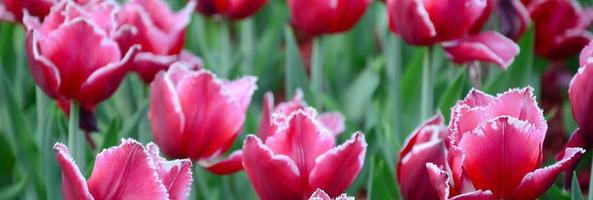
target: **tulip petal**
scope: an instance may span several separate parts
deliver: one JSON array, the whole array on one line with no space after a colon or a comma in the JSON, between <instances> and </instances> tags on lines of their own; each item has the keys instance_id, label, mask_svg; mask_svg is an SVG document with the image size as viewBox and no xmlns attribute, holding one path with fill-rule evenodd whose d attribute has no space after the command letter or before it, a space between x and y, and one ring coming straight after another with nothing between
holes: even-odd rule
<instances>
[{"instance_id":1,"label":"tulip petal","mask_svg":"<svg viewBox=\"0 0 593 200\"><path fill-rule=\"evenodd\" d=\"M342 133L345 129L344 117L341 113L337 112L328 112L326 113L322 113L317 116L317 119L327 128L332 132L334 136L337 136Z\"/></svg>"},{"instance_id":2,"label":"tulip petal","mask_svg":"<svg viewBox=\"0 0 593 200\"><path fill-rule=\"evenodd\" d=\"M226 14L227 17L234 20L243 19L247 17L252 15L263 7L267 2L267 0L245 0L241 1L230 1L229 9Z\"/></svg>"},{"instance_id":3,"label":"tulip petal","mask_svg":"<svg viewBox=\"0 0 593 200\"><path fill-rule=\"evenodd\" d=\"M497 198L506 198L510 196L515 188L520 184L523 176L539 166L541 159L541 151L546 132L538 129L529 123L509 116L502 116L483 123L471 133L464 135L460 141L458 147L462 149L465 155L465 159L463 165L464 170L476 189L491 190Z\"/></svg>"},{"instance_id":4,"label":"tulip petal","mask_svg":"<svg viewBox=\"0 0 593 200\"><path fill-rule=\"evenodd\" d=\"M248 108L252 98L253 94L257 88L256 81L257 83L257 78L252 76L247 76L240 79L225 83L224 86L229 95L233 97L239 104L245 113Z\"/></svg>"},{"instance_id":5,"label":"tulip petal","mask_svg":"<svg viewBox=\"0 0 593 200\"><path fill-rule=\"evenodd\" d=\"M39 48L39 43L38 39L39 35L34 31L28 31L26 39L26 48L27 60L29 68L32 74L33 78L39 87L49 96L56 99L60 97L59 88L61 84L61 80L59 75L59 71L56 65L53 63L46 57L41 54Z\"/></svg>"},{"instance_id":6,"label":"tulip petal","mask_svg":"<svg viewBox=\"0 0 593 200\"><path fill-rule=\"evenodd\" d=\"M58 163L62 171L62 195L65 200L72 200L85 199L89 200L93 199L88 187L85 179L76 165L70 154L69 149L62 144L58 143L54 145L53 149L57 156Z\"/></svg>"},{"instance_id":7,"label":"tulip petal","mask_svg":"<svg viewBox=\"0 0 593 200\"><path fill-rule=\"evenodd\" d=\"M262 105L262 114L261 119L257 133L257 136L260 138L264 141L266 141L269 136L273 135L275 131L274 131L271 122L272 124L272 112L274 108L274 97L272 93L267 91L264 95L264 97Z\"/></svg>"},{"instance_id":8,"label":"tulip petal","mask_svg":"<svg viewBox=\"0 0 593 200\"><path fill-rule=\"evenodd\" d=\"M436 191L431 182L430 176L423 166L427 163L434 163L440 166L446 165L446 152L445 147L442 141L437 140L420 144L413 148L412 148L410 152L400 159L397 166L397 177L402 195L406 199L418 200L423 199L438 199L440 191Z\"/></svg>"},{"instance_id":9,"label":"tulip petal","mask_svg":"<svg viewBox=\"0 0 593 200\"><path fill-rule=\"evenodd\" d=\"M150 120L151 124L153 138L156 143L162 147L165 154L171 157L180 158L184 155L178 143L179 142L173 138L181 138L185 127L185 119L179 97L174 84L170 77L170 73L161 72L157 75L155 80L151 83L150 100L150 107L148 111L148 119Z\"/></svg>"},{"instance_id":10,"label":"tulip petal","mask_svg":"<svg viewBox=\"0 0 593 200\"><path fill-rule=\"evenodd\" d=\"M423 0L387 0L387 5L389 16L389 25L391 30L401 36L408 43L416 45L428 45L436 42L435 38L437 35L437 30L431 19L431 17L425 7Z\"/></svg>"},{"instance_id":11,"label":"tulip petal","mask_svg":"<svg viewBox=\"0 0 593 200\"><path fill-rule=\"evenodd\" d=\"M585 152L585 150L581 148L567 148L564 153L564 157L554 165L539 169L529 173L524 177L520 184L513 193L511 199L535 199L540 196L547 191L548 188L552 185L558 174L574 165Z\"/></svg>"},{"instance_id":12,"label":"tulip petal","mask_svg":"<svg viewBox=\"0 0 593 200\"><path fill-rule=\"evenodd\" d=\"M443 116L440 113L435 116L422 123L421 125L411 132L413 133L408 137L404 143L404 147L401 148L400 153L400 158L403 158L407 154L411 152L414 147L419 144L431 141L436 139L440 140L442 138L438 137L433 137L433 130L428 131L424 130L432 126L443 126L444 120Z\"/></svg>"},{"instance_id":13,"label":"tulip petal","mask_svg":"<svg viewBox=\"0 0 593 200\"><path fill-rule=\"evenodd\" d=\"M170 200L184 200L188 198L191 188L192 180L192 162L188 159L178 160L174 160L168 161L161 157L158 146L152 143L146 144L146 150L150 155L155 164L156 170L160 179L167 190Z\"/></svg>"},{"instance_id":14,"label":"tulip petal","mask_svg":"<svg viewBox=\"0 0 593 200\"><path fill-rule=\"evenodd\" d=\"M331 149L335 146L335 137L313 117L315 111L307 109L308 110L300 110L293 112L279 128L275 135L270 137L266 140L266 144L274 153L289 156L296 164L303 177L308 177L310 172L315 166L316 158Z\"/></svg>"},{"instance_id":15,"label":"tulip petal","mask_svg":"<svg viewBox=\"0 0 593 200\"><path fill-rule=\"evenodd\" d=\"M239 171L243 169L243 151L241 150L237 150L230 154L228 158L221 160L215 162L208 165L207 166L207 170L215 174L222 175L231 174Z\"/></svg>"},{"instance_id":16,"label":"tulip petal","mask_svg":"<svg viewBox=\"0 0 593 200\"><path fill-rule=\"evenodd\" d=\"M579 66L581 67L591 62L593 62L593 58L591 58L593 55L593 42L590 42L586 47L581 50L581 52L579 56Z\"/></svg>"},{"instance_id":17,"label":"tulip petal","mask_svg":"<svg viewBox=\"0 0 593 200\"><path fill-rule=\"evenodd\" d=\"M4 4L0 4L0 21L5 21L12 22L16 21L15 18L16 18L14 14L10 12Z\"/></svg>"},{"instance_id":18,"label":"tulip petal","mask_svg":"<svg viewBox=\"0 0 593 200\"><path fill-rule=\"evenodd\" d=\"M208 71L203 70L197 71L193 71L186 70L186 74L179 81L177 85L178 94L186 121L183 138L188 138L181 142L180 147L189 154L192 159L197 161L206 160L225 152L230 147L229 143L239 134L245 120L245 111L242 104L233 96L231 96L222 80L218 79L215 75ZM176 68L177 64L171 67Z\"/></svg>"},{"instance_id":19,"label":"tulip petal","mask_svg":"<svg viewBox=\"0 0 593 200\"><path fill-rule=\"evenodd\" d=\"M263 200L286 199L302 199L303 188L300 187L301 180L299 170L296 164L288 156L275 154L266 146L262 143L260 139L250 134L245 140L243 147L243 164L247 175L251 182L253 187L259 198Z\"/></svg>"},{"instance_id":20,"label":"tulip petal","mask_svg":"<svg viewBox=\"0 0 593 200\"><path fill-rule=\"evenodd\" d=\"M450 175L440 167L435 164L431 162L430 162L425 163L425 164L429 180L433 184L433 188L437 195L439 200L447 200L449 196L450 190L449 177ZM420 199L418 198L410 198L413 199ZM432 199L438 199L433 197Z\"/></svg>"},{"instance_id":21,"label":"tulip petal","mask_svg":"<svg viewBox=\"0 0 593 200\"><path fill-rule=\"evenodd\" d=\"M318 188L319 189L316 189L314 193L313 193L309 199L310 200L332 200L332 198L326 193L323 190Z\"/></svg>"},{"instance_id":22,"label":"tulip petal","mask_svg":"<svg viewBox=\"0 0 593 200\"><path fill-rule=\"evenodd\" d=\"M468 32L472 25L476 22L483 12L487 5L487 2L483 0L450 0L446 1L438 0L424 0L424 6L426 10L430 15L430 19L434 25L438 37L440 41L445 41L457 38L462 36ZM455 20L449 20L451 19L457 19Z\"/></svg>"},{"instance_id":23,"label":"tulip petal","mask_svg":"<svg viewBox=\"0 0 593 200\"><path fill-rule=\"evenodd\" d=\"M157 173L155 168L155 164L140 143L133 140L129 139L123 140L120 146L104 150L97 155L92 174L88 181L89 190L94 197L98 199L168 199L167 189L164 186Z\"/></svg>"},{"instance_id":24,"label":"tulip petal","mask_svg":"<svg viewBox=\"0 0 593 200\"><path fill-rule=\"evenodd\" d=\"M315 159L315 165L309 177L310 191L312 191L317 188L321 188L328 194L331 196L337 196L344 192L353 182L362 168L364 161L367 145L364 136L361 132L357 132L347 141L343 144L332 149L326 152Z\"/></svg>"},{"instance_id":25,"label":"tulip petal","mask_svg":"<svg viewBox=\"0 0 593 200\"><path fill-rule=\"evenodd\" d=\"M177 60L177 56L171 55L158 55L148 52L139 52L134 58L132 65L132 69L137 72L139 76L145 83L151 83L155 76L159 71L166 70L171 64Z\"/></svg>"},{"instance_id":26,"label":"tulip petal","mask_svg":"<svg viewBox=\"0 0 593 200\"><path fill-rule=\"evenodd\" d=\"M593 63L591 64L586 64L579 68L578 72L573 78L570 83L568 92L571 105L572 113L575 120L579 126L584 132L589 133L593 133L593 123L590 122L593 118L593 106L590 105L593 99L593 89L591 89L591 85L593 85Z\"/></svg>"},{"instance_id":27,"label":"tulip petal","mask_svg":"<svg viewBox=\"0 0 593 200\"><path fill-rule=\"evenodd\" d=\"M488 32L477 35L468 36L452 41L441 43L447 54L447 56L455 62L461 64L476 61L480 61L493 63L506 70L510 64L514 61L514 59L519 53L519 46L511 40L502 35L497 32Z\"/></svg>"},{"instance_id":28,"label":"tulip petal","mask_svg":"<svg viewBox=\"0 0 593 200\"><path fill-rule=\"evenodd\" d=\"M486 191L479 190L477 191L471 192L458 195L452 198L449 199L451 200L494 200L496 199L492 193L492 192L488 190Z\"/></svg>"}]
</instances>

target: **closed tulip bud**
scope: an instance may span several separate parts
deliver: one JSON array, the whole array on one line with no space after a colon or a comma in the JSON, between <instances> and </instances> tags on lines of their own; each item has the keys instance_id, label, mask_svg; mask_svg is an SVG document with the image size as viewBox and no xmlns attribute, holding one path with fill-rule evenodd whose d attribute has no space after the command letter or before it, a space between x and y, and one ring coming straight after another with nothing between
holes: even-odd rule
<instances>
[{"instance_id":1,"label":"closed tulip bud","mask_svg":"<svg viewBox=\"0 0 593 200\"><path fill-rule=\"evenodd\" d=\"M343 193L354 180L362 168L367 145L363 134L359 132L354 134L350 139L340 146L335 147L335 136L316 119L316 110L309 108L296 110L287 115L277 113L274 118L275 120L276 132L263 141L255 135L250 135L245 139L243 147L243 165L250 181L259 198L264 200L277 199L297 200L309 198L318 188L323 190L330 196L337 196Z\"/></svg>"},{"instance_id":2,"label":"closed tulip bud","mask_svg":"<svg viewBox=\"0 0 593 200\"><path fill-rule=\"evenodd\" d=\"M451 173L447 170L432 163L426 165L430 174L431 180L439 194L440 199L468 197L483 199L535 199L542 195L554 182L558 174L572 165L584 154L585 150L580 148L569 148L565 150L564 157L554 165L540 169L542 158L542 147L547 128L542 110L538 107L531 88L510 90L495 97L473 89L464 100L458 102L454 107L449 128L450 132L450 138L448 159Z\"/></svg>"},{"instance_id":3,"label":"closed tulip bud","mask_svg":"<svg viewBox=\"0 0 593 200\"><path fill-rule=\"evenodd\" d=\"M229 19L236 20L240 20L248 17L253 15L264 6L267 2L267 0L199 0L196 9L198 12L206 16L220 15Z\"/></svg>"},{"instance_id":4,"label":"closed tulip bud","mask_svg":"<svg viewBox=\"0 0 593 200\"><path fill-rule=\"evenodd\" d=\"M36 83L47 95L56 100L68 103L72 100L78 101L84 111L92 113L97 104L105 100L115 92L128 70L127 65L140 47L132 46L124 51L121 50L113 39L112 34L115 30L113 17L118 8L116 4L110 1L106 1L99 4L92 4L81 6L71 1L63 1L55 6L47 17L40 23L38 18L25 14L24 23L27 29L26 42L26 55L30 70Z\"/></svg>"},{"instance_id":5,"label":"closed tulip bud","mask_svg":"<svg viewBox=\"0 0 593 200\"><path fill-rule=\"evenodd\" d=\"M400 159L397 163L397 180L399 184L402 195L406 200L438 199L438 193L432 185L428 172L425 167L425 163L434 163L440 166L446 165L446 154L445 139L448 134L448 130L444 123L444 118L440 114L423 123L409 136L400 152Z\"/></svg>"},{"instance_id":6,"label":"closed tulip bud","mask_svg":"<svg viewBox=\"0 0 593 200\"><path fill-rule=\"evenodd\" d=\"M160 157L158 147L150 142L146 147L131 139L122 140L119 146L103 150L96 157L90 178L86 180L76 165L67 147L59 143L54 145L53 149L56 154L59 165L62 171L62 195L65 200L118 199L128 199L183 200L188 198L192 181L192 163L188 160L178 160L168 161Z\"/></svg>"},{"instance_id":7,"label":"closed tulip bud","mask_svg":"<svg viewBox=\"0 0 593 200\"><path fill-rule=\"evenodd\" d=\"M253 94L257 87L255 77L246 77L233 81L227 81L219 79L209 71L203 70L192 70L185 63L174 63L168 71L159 73L151 84L150 104L148 115L151 124L154 141L163 149L164 154L174 158L188 158L201 164L212 161L228 150L237 136L239 135L245 121L245 116Z\"/></svg>"},{"instance_id":8,"label":"closed tulip bud","mask_svg":"<svg viewBox=\"0 0 593 200\"><path fill-rule=\"evenodd\" d=\"M303 38L309 38L324 34L338 33L346 31L352 28L359 20L363 15L371 2L370 0L288 0L288 4L291 16L291 23L297 33Z\"/></svg>"},{"instance_id":9,"label":"closed tulip bud","mask_svg":"<svg viewBox=\"0 0 593 200\"><path fill-rule=\"evenodd\" d=\"M179 61L186 62L194 68L200 68L202 64L201 60L193 55L188 51L182 50L185 42L185 31L187 26L190 22L191 15L195 6L195 1L190 0L183 9L176 13L172 11L164 1L160 0L131 0L124 5L122 9L118 14L117 21L121 31L115 34L115 38L121 49L126 49L135 44L140 44L142 49L131 63L131 69L137 72L141 79L147 84L151 82L159 71L165 70L173 63Z\"/></svg>"}]
</instances>

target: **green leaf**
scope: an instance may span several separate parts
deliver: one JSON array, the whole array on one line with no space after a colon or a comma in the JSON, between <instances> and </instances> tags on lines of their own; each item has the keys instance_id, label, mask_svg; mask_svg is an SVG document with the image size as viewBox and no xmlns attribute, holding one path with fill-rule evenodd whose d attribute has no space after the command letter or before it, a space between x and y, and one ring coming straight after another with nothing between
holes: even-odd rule
<instances>
[{"instance_id":1,"label":"green leaf","mask_svg":"<svg viewBox=\"0 0 593 200\"><path fill-rule=\"evenodd\" d=\"M593 176L590 176L588 192L589 192L588 196L588 200L593 200L593 184L590 183L593 183ZM593 170L593 165L592 163L591 166L591 170ZM593 164L593 159L592 158L592 162Z\"/></svg>"},{"instance_id":2,"label":"green leaf","mask_svg":"<svg viewBox=\"0 0 593 200\"><path fill-rule=\"evenodd\" d=\"M399 187L397 187L395 182L395 178L386 167L384 161L374 156L371 159L370 173L370 177L367 184L367 190L369 191L367 199L397 199L399 195Z\"/></svg>"},{"instance_id":3,"label":"green leaf","mask_svg":"<svg viewBox=\"0 0 593 200\"><path fill-rule=\"evenodd\" d=\"M342 97L345 106L344 107L346 116L351 120L356 121L361 120L364 115L371 104L372 97L380 82L380 77L376 69L383 65L384 61L381 59L375 59L370 62L365 70L361 72L351 84L347 87L345 91L346 91Z\"/></svg>"},{"instance_id":4,"label":"green leaf","mask_svg":"<svg viewBox=\"0 0 593 200\"><path fill-rule=\"evenodd\" d=\"M2 188L0 188L0 200L16 199L18 195L22 193L24 190L28 180L27 176L25 174L19 181L12 185Z\"/></svg>"},{"instance_id":5,"label":"green leaf","mask_svg":"<svg viewBox=\"0 0 593 200\"><path fill-rule=\"evenodd\" d=\"M401 86L402 90L401 98L402 106L402 115L406 116L401 119L402 123L401 124L400 132L407 133L411 131L415 126L419 124L420 120L420 116L418 112L420 109L420 93L421 77L422 67L421 67L426 51L421 48L416 48L412 50L412 57L406 65L404 74L402 80Z\"/></svg>"},{"instance_id":6,"label":"green leaf","mask_svg":"<svg viewBox=\"0 0 593 200\"><path fill-rule=\"evenodd\" d=\"M102 142L100 148L97 148L97 152L98 150L99 152L104 149L114 146L118 144L120 138L118 135L121 129L122 123L118 118L114 118L111 123L108 129L104 134L104 137Z\"/></svg>"},{"instance_id":7,"label":"green leaf","mask_svg":"<svg viewBox=\"0 0 593 200\"><path fill-rule=\"evenodd\" d=\"M585 198L583 198L579 183L578 182L577 176L576 173L573 172L573 175L571 187L571 199L574 200L582 200Z\"/></svg>"},{"instance_id":8,"label":"green leaf","mask_svg":"<svg viewBox=\"0 0 593 200\"><path fill-rule=\"evenodd\" d=\"M11 145L6 137L5 133L0 133L0 156L0 170L0 185L6 185L6 184L11 182L13 177L13 170L15 162L15 156L13 150L12 151L13 146Z\"/></svg>"},{"instance_id":9,"label":"green leaf","mask_svg":"<svg viewBox=\"0 0 593 200\"><path fill-rule=\"evenodd\" d=\"M448 120L449 116L450 118L451 107L453 107L457 100L461 99L462 93L464 86L466 78L466 72L465 70L461 72L458 77L445 91L439 102L439 107L444 117Z\"/></svg>"},{"instance_id":10,"label":"green leaf","mask_svg":"<svg viewBox=\"0 0 593 200\"><path fill-rule=\"evenodd\" d=\"M305 98L310 104L314 103L313 99L315 99L312 94L304 68L297 45L292 29L288 26L286 26L285 31L286 52L285 71L286 90L285 96L289 99L293 97L294 93L297 88L301 88L304 92Z\"/></svg>"}]
</instances>

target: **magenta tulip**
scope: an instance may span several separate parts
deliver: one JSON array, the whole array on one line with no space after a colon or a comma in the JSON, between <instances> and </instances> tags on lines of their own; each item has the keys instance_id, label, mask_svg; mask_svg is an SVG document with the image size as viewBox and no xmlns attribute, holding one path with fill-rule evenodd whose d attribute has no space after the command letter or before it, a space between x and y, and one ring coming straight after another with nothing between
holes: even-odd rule
<instances>
[{"instance_id":1,"label":"magenta tulip","mask_svg":"<svg viewBox=\"0 0 593 200\"><path fill-rule=\"evenodd\" d=\"M444 118L440 114L423 123L417 128L412 133L407 139L399 153L400 159L397 164L397 180L399 184L400 191L404 199L411 200L439 199L438 193L434 188L429 176L429 174L425 167L428 162L437 164L442 166L446 164L446 149L444 141L448 134L448 130L444 123Z\"/></svg>"},{"instance_id":2,"label":"magenta tulip","mask_svg":"<svg viewBox=\"0 0 593 200\"><path fill-rule=\"evenodd\" d=\"M12 22L20 22L24 15L22 10L25 10L31 15L42 19L49 14L51 7L59 1L57 0L0 0L0 20Z\"/></svg>"},{"instance_id":3,"label":"magenta tulip","mask_svg":"<svg viewBox=\"0 0 593 200\"><path fill-rule=\"evenodd\" d=\"M254 14L264 6L267 2L267 0L199 0L195 10L206 16L220 15L233 20L240 20L248 17Z\"/></svg>"},{"instance_id":4,"label":"magenta tulip","mask_svg":"<svg viewBox=\"0 0 593 200\"><path fill-rule=\"evenodd\" d=\"M186 28L190 22L191 15L196 4L194 0L190 0L183 9L175 13L170 9L165 1L159 0L131 0L124 5L122 9L118 14L117 20L121 30L115 36L116 40L122 49L126 49L135 44L140 44L142 49L131 63L131 69L138 73L141 79L147 84L151 82L159 71L165 70L173 63L179 61L186 62L191 65L196 69L202 67L202 61L186 50L182 50L185 42L185 34Z\"/></svg>"},{"instance_id":5,"label":"magenta tulip","mask_svg":"<svg viewBox=\"0 0 593 200\"><path fill-rule=\"evenodd\" d=\"M349 30L356 24L363 15L371 2L371 0L288 0L288 4L291 16L291 23L297 33L303 38L311 38L319 35L343 32Z\"/></svg>"},{"instance_id":6,"label":"magenta tulip","mask_svg":"<svg viewBox=\"0 0 593 200\"><path fill-rule=\"evenodd\" d=\"M163 150L166 155L175 158L189 158L201 164L212 162L229 149L241 130L245 121L245 116L253 94L257 87L255 77L246 77L231 82L219 79L213 74L205 70L191 70L189 66L183 63L175 63L165 72L160 72L151 84L150 105L148 115L151 124L153 137L155 141Z\"/></svg>"},{"instance_id":7,"label":"magenta tulip","mask_svg":"<svg viewBox=\"0 0 593 200\"><path fill-rule=\"evenodd\" d=\"M442 45L448 57L453 61L460 64L469 62L478 61L493 63L505 70L507 69L519 52L519 46L511 40L502 35L497 32L486 32L480 34L463 37L459 39L446 42L443 42Z\"/></svg>"},{"instance_id":8,"label":"magenta tulip","mask_svg":"<svg viewBox=\"0 0 593 200\"><path fill-rule=\"evenodd\" d=\"M593 10L589 8L582 9L574 0L548 0L546 1L535 1L530 5L529 10L532 19L535 25L535 52L540 56L554 60L563 60L577 53L593 38L593 34L587 30L593 20Z\"/></svg>"},{"instance_id":9,"label":"magenta tulip","mask_svg":"<svg viewBox=\"0 0 593 200\"><path fill-rule=\"evenodd\" d=\"M57 156L58 163L62 171L62 195L65 200L118 199L139 199L182 200L188 198L192 181L192 165L190 160L178 160L168 161L160 157L158 147L150 142L145 148L139 143L131 139L122 140L119 146L106 149L97 155L91 176L87 181L72 159L68 148L62 144L56 143L53 149Z\"/></svg>"},{"instance_id":10,"label":"magenta tulip","mask_svg":"<svg viewBox=\"0 0 593 200\"><path fill-rule=\"evenodd\" d=\"M308 199L317 188L324 190L329 196L337 196L344 192L354 180L362 168L367 145L363 134L359 132L354 134L350 139L340 146L335 147L335 136L317 120L316 112L313 108L297 109L288 115L275 112L275 133L271 135L264 141L253 135L249 135L245 140L243 147L243 164L249 179L259 198L264 200L277 199Z\"/></svg>"},{"instance_id":11,"label":"magenta tulip","mask_svg":"<svg viewBox=\"0 0 593 200\"><path fill-rule=\"evenodd\" d=\"M345 194L342 194L334 199L332 198L326 193L322 190L321 189L317 189L311 196L309 199L310 200L354 200L354 197L350 197Z\"/></svg>"},{"instance_id":12,"label":"magenta tulip","mask_svg":"<svg viewBox=\"0 0 593 200\"><path fill-rule=\"evenodd\" d=\"M516 41L520 38L527 29L529 25L530 21L530 16L525 3L520 0L487 0L487 5L483 13L478 20L473 26L470 32L479 33L484 25L488 22L490 18L495 12L499 16L498 19L500 30L500 32Z\"/></svg>"},{"instance_id":13,"label":"magenta tulip","mask_svg":"<svg viewBox=\"0 0 593 200\"><path fill-rule=\"evenodd\" d=\"M430 163L426 165L433 183L441 199L456 198L487 199L534 199L542 195L553 183L559 173L568 168L580 158L586 150L579 148L568 148L560 161L551 166L538 169L542 160L542 146L546 134L547 126L542 110L537 106L531 87L511 90L494 97L477 90L472 90L464 100L458 102L454 107L449 128L450 132L448 158L448 166L452 174L447 173L446 166Z\"/></svg>"}]
</instances>

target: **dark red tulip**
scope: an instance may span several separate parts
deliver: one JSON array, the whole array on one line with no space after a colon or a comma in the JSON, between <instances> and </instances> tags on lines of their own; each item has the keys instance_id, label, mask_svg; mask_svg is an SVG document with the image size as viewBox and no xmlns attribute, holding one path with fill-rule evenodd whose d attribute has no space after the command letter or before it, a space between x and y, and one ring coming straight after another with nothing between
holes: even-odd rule
<instances>
[{"instance_id":1,"label":"dark red tulip","mask_svg":"<svg viewBox=\"0 0 593 200\"><path fill-rule=\"evenodd\" d=\"M271 92L267 92L264 96L261 121L256 135L263 141L265 141L276 133L277 123L282 123L283 118L272 118L276 115L290 115L290 113L307 107L307 103L303 99L303 94L301 90L297 89L292 100L287 102L282 102L275 106L274 105L274 97ZM223 160L219 160L208 164L208 170L217 174L230 174L239 171L243 169L242 160L243 154L243 150L238 150L232 153L231 153L229 157ZM339 112L325 112L327 113L322 113L316 116L316 119L335 136L337 136L345 130L344 117Z\"/></svg>"},{"instance_id":2,"label":"dark red tulip","mask_svg":"<svg viewBox=\"0 0 593 200\"><path fill-rule=\"evenodd\" d=\"M310 200L354 200L354 197L350 197L345 194L342 194L334 199L334 198L331 197L321 189L317 189L311 196L309 199Z\"/></svg>"},{"instance_id":3,"label":"dark red tulip","mask_svg":"<svg viewBox=\"0 0 593 200\"><path fill-rule=\"evenodd\" d=\"M146 83L150 83L158 72L162 70L166 70L172 63L179 61L184 61L196 68L200 68L202 63L200 59L192 55L189 51L183 50L185 39L185 30L190 21L191 15L195 6L195 1L190 0L183 9L176 13L172 11L164 1L160 0L131 0L124 5L122 9L118 14L117 21L121 31L117 32L115 37L121 49L126 49L133 45L138 44L142 45L142 51L136 56L131 64L131 68L136 71L142 80Z\"/></svg>"},{"instance_id":4,"label":"dark red tulip","mask_svg":"<svg viewBox=\"0 0 593 200\"><path fill-rule=\"evenodd\" d=\"M138 46L133 46L125 51L121 51L117 44L112 38L114 20L112 16L118 6L112 2L106 2L82 6L78 5L71 1L64 1L52 8L52 12L40 23L37 17L25 15L23 22L27 28L26 45L26 54L30 70L36 83L48 96L59 101L68 102L73 99L79 102L84 110L91 113L97 104L111 96L117 88L128 70L127 64L138 50Z\"/></svg>"},{"instance_id":5,"label":"dark red tulip","mask_svg":"<svg viewBox=\"0 0 593 200\"><path fill-rule=\"evenodd\" d=\"M265 200L275 199L298 200L309 198L317 188L324 190L330 196L337 196L343 193L354 180L362 168L367 145L363 134L359 132L354 134L350 139L340 146L335 146L336 141L333 133L329 130L317 119L316 112L312 107L293 111L286 115L279 112L275 114L275 133L271 135L264 141L253 135L249 135L246 139L243 146L243 165L255 191L260 199Z\"/></svg>"},{"instance_id":6,"label":"dark red tulip","mask_svg":"<svg viewBox=\"0 0 593 200\"><path fill-rule=\"evenodd\" d=\"M448 57L453 61L460 64L469 62L478 61L493 63L506 70L520 51L519 46L511 40L502 35L497 32L487 32L476 35L471 35L454 40L441 43Z\"/></svg>"},{"instance_id":7,"label":"dark red tulip","mask_svg":"<svg viewBox=\"0 0 593 200\"><path fill-rule=\"evenodd\" d=\"M390 29L399 35L408 43L414 45L432 45L438 42L452 40L466 35L470 29L477 21L484 11L486 4L486 0L387 0L388 15Z\"/></svg>"},{"instance_id":8,"label":"dark red tulip","mask_svg":"<svg viewBox=\"0 0 593 200\"><path fill-rule=\"evenodd\" d=\"M291 15L291 23L297 33L298 34L305 38L311 38L323 34L337 33L346 31L352 28L359 20L363 15L371 2L371 0L287 0Z\"/></svg>"},{"instance_id":9,"label":"dark red tulip","mask_svg":"<svg viewBox=\"0 0 593 200\"><path fill-rule=\"evenodd\" d=\"M531 88L512 89L495 97L473 89L464 100L458 102L454 107L449 128L451 132L449 146L448 158L451 175L447 172L445 168L432 163L427 164L431 179L442 199L468 197L475 199L534 199L542 195L553 183L559 173L576 163L585 150L581 148L569 148L565 150L564 157L554 165L538 169L542 160L542 145L548 128L542 112L538 107Z\"/></svg>"},{"instance_id":10,"label":"dark red tulip","mask_svg":"<svg viewBox=\"0 0 593 200\"><path fill-rule=\"evenodd\" d=\"M84 177L71 156L68 148L62 144L56 143L53 149L57 156L58 163L62 171L62 195L65 200L118 199L128 199L183 200L188 198L192 181L192 164L190 160L178 160L168 161L160 157L158 147L150 142L145 148L139 143L131 139L122 140L119 146L106 149L97 155L91 176L87 181Z\"/></svg>"},{"instance_id":11,"label":"dark red tulip","mask_svg":"<svg viewBox=\"0 0 593 200\"><path fill-rule=\"evenodd\" d=\"M400 159L397 164L397 178L402 196L407 200L415 200L438 199L438 193L434 188L429 176L429 174L425 167L425 163L435 163L441 166L446 165L446 149L444 141L448 134L447 126L445 126L443 117L439 114L425 122L413 131L404 144L400 152Z\"/></svg>"},{"instance_id":12,"label":"dark red tulip","mask_svg":"<svg viewBox=\"0 0 593 200\"><path fill-rule=\"evenodd\" d=\"M233 20L240 20L248 17L254 14L264 6L267 2L267 0L199 0L195 10L206 16L220 15Z\"/></svg>"},{"instance_id":13,"label":"dark red tulip","mask_svg":"<svg viewBox=\"0 0 593 200\"><path fill-rule=\"evenodd\" d=\"M518 0L487 0L487 6L482 14L478 20L473 26L471 30L472 33L479 33L482 29L482 28L489 20L493 14L497 14L500 17L498 18L499 30L500 32L516 41L520 38L527 29L530 22L529 13L525 5L522 1Z\"/></svg>"},{"instance_id":14,"label":"dark red tulip","mask_svg":"<svg viewBox=\"0 0 593 200\"><path fill-rule=\"evenodd\" d=\"M191 70L189 65L177 62L173 64L168 71L159 73L151 84L150 105L148 115L151 124L154 141L161 147L166 155L175 158L189 158L201 164L212 162L229 149L237 136L239 135L245 121L245 116L253 94L257 87L255 77L245 77L231 82L219 79L213 74L205 70Z\"/></svg>"},{"instance_id":15,"label":"dark red tulip","mask_svg":"<svg viewBox=\"0 0 593 200\"><path fill-rule=\"evenodd\" d=\"M24 15L22 10L25 10L31 15L42 19L49 14L51 7L59 1L57 0L0 0L0 20L8 21L13 22L20 22Z\"/></svg>"},{"instance_id":16,"label":"dark red tulip","mask_svg":"<svg viewBox=\"0 0 593 200\"><path fill-rule=\"evenodd\" d=\"M587 30L593 20L593 10L589 8L582 9L577 2L570 0L547 0L545 1L535 1L530 5L529 10L532 19L535 25L535 52L540 56L554 60L563 60L577 53L593 39L593 35Z\"/></svg>"}]
</instances>

